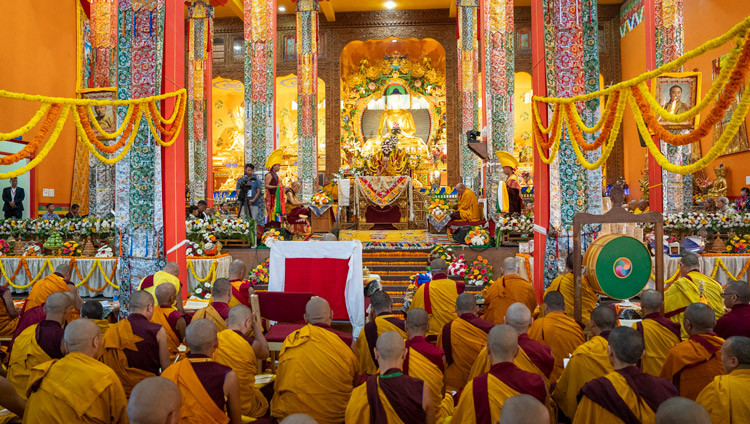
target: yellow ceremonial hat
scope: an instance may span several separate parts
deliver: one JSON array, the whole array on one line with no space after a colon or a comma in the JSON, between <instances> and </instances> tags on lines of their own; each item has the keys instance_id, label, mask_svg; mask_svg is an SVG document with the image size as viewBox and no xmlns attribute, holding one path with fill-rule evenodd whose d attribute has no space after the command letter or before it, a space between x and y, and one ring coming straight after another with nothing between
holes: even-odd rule
<instances>
[{"instance_id":1,"label":"yellow ceremonial hat","mask_svg":"<svg viewBox=\"0 0 750 424\"><path fill-rule=\"evenodd\" d=\"M511 154L507 152L503 151L496 151L495 153L501 165L504 167L518 168L519 164L518 160Z\"/></svg>"},{"instance_id":2,"label":"yellow ceremonial hat","mask_svg":"<svg viewBox=\"0 0 750 424\"><path fill-rule=\"evenodd\" d=\"M281 148L274 150L268 157L266 161L266 169L271 169L274 165L283 163L282 162L283 150L284 149Z\"/></svg>"}]
</instances>

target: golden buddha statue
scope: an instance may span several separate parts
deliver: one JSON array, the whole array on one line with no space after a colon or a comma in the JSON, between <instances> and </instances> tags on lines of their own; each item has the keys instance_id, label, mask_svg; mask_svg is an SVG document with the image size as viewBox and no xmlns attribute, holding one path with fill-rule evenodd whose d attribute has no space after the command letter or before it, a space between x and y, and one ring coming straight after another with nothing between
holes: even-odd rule
<instances>
[{"instance_id":1,"label":"golden buddha statue","mask_svg":"<svg viewBox=\"0 0 750 424\"><path fill-rule=\"evenodd\" d=\"M714 168L716 179L713 184L708 193L709 197L721 197L726 196L727 190L728 185L727 184L726 176L728 168L723 166L721 163L719 168Z\"/></svg>"},{"instance_id":2,"label":"golden buddha statue","mask_svg":"<svg viewBox=\"0 0 750 424\"><path fill-rule=\"evenodd\" d=\"M417 155L425 158L429 156L429 149L424 141L420 138L416 137L416 127L413 116L408 110L400 109L388 109L387 105L381 116L378 128L378 133L376 137L367 140L362 149L362 156L370 156L375 154L381 150L381 146L384 140L390 137L394 128L398 128L400 130L397 135L399 148L410 155Z\"/></svg>"},{"instance_id":3,"label":"golden buddha statue","mask_svg":"<svg viewBox=\"0 0 750 424\"><path fill-rule=\"evenodd\" d=\"M409 155L398 146L398 137L400 130L397 123L393 129L392 128L390 137L385 138L380 145L380 150L374 154L368 157L366 164L367 169L371 175L378 176L396 176L408 174Z\"/></svg>"}]
</instances>

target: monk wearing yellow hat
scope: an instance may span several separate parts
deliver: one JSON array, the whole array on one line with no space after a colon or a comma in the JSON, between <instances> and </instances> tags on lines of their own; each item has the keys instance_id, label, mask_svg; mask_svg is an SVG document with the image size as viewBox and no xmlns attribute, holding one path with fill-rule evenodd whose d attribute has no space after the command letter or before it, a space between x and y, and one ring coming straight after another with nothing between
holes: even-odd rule
<instances>
[{"instance_id":1,"label":"monk wearing yellow hat","mask_svg":"<svg viewBox=\"0 0 750 424\"><path fill-rule=\"evenodd\" d=\"M285 213L285 197L283 184L278 174L282 162L283 150L281 148L273 151L266 160L266 168L270 171L265 177L265 189L267 190L265 198L265 208L267 223L275 222L280 223Z\"/></svg>"},{"instance_id":2,"label":"monk wearing yellow hat","mask_svg":"<svg viewBox=\"0 0 750 424\"><path fill-rule=\"evenodd\" d=\"M496 151L495 153L500 163L503 168L503 172L507 177L506 181L500 183L500 189L498 195L498 211L510 214L520 214L522 210L522 200L520 194L521 187L519 179L515 172L519 165L518 160L510 153L502 151Z\"/></svg>"}]
</instances>

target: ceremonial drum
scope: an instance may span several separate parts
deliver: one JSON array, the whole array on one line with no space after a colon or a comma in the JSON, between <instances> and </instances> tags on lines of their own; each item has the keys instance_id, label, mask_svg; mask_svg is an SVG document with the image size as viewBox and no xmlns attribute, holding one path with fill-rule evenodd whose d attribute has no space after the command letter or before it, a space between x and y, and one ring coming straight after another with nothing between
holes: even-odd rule
<instances>
[{"instance_id":1,"label":"ceremonial drum","mask_svg":"<svg viewBox=\"0 0 750 424\"><path fill-rule=\"evenodd\" d=\"M584 274L592 288L598 293L603 294L615 299L628 299L637 295L645 287L649 280L651 271L651 255L645 246L635 238L627 236L614 234L608 234L598 238L589 246L584 256Z\"/></svg>"}]
</instances>

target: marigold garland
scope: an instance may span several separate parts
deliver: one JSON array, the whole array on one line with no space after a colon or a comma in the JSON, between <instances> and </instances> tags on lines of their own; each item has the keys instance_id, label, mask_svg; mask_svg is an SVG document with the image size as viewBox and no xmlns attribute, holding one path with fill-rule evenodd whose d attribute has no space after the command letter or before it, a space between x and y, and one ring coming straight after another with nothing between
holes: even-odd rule
<instances>
[{"instance_id":1,"label":"marigold garland","mask_svg":"<svg viewBox=\"0 0 750 424\"><path fill-rule=\"evenodd\" d=\"M131 126L132 122L132 117L136 107L141 106L137 104L129 106L123 121L119 128L113 133L108 133L103 129L94 115L92 109L94 108L90 106L77 105L76 110L80 118L92 122L94 127L101 137L96 137L105 140L112 140L120 136L127 127Z\"/></svg>"},{"instance_id":2,"label":"marigold garland","mask_svg":"<svg viewBox=\"0 0 750 424\"><path fill-rule=\"evenodd\" d=\"M89 143L92 143L95 147L103 152L112 154L121 148L130 137L130 135L134 126L134 120L125 118L129 125L122 127L121 136L119 140L114 144L108 146L102 143L99 139L91 126L91 122L84 110L85 106L79 106L75 106L78 112L74 117L76 124L80 123L84 133ZM129 113L136 113L138 117L137 119L140 119L140 105L136 104L129 108ZM110 138L103 138L106 140L110 140ZM96 122L95 118L92 122Z\"/></svg>"},{"instance_id":3,"label":"marigold garland","mask_svg":"<svg viewBox=\"0 0 750 424\"><path fill-rule=\"evenodd\" d=\"M90 141L87 137L81 137L81 139L92 154L101 162L110 165L119 161L128 153L134 142L137 134L137 130L135 131L130 131L130 136L118 155L112 158L108 158L104 156L97 150L97 146ZM74 121L79 133L85 134L85 130L82 126L81 122L74 113ZM139 110L135 122L134 127L139 128L141 120L144 114L142 110Z\"/></svg>"},{"instance_id":4,"label":"marigold garland","mask_svg":"<svg viewBox=\"0 0 750 424\"><path fill-rule=\"evenodd\" d=\"M10 140L21 136L33 128L41 119L48 111L52 105L52 103L45 103L38 109L32 117L27 123L27 124L18 129L8 133L0 133L0 140Z\"/></svg>"},{"instance_id":5,"label":"marigold garland","mask_svg":"<svg viewBox=\"0 0 750 424\"><path fill-rule=\"evenodd\" d=\"M36 151L40 143L46 138L52 124L59 119L62 109L61 105L57 104L53 104L49 109L47 116L40 129L30 143L25 146L19 152L0 158L0 165L9 165L32 156Z\"/></svg>"}]
</instances>

